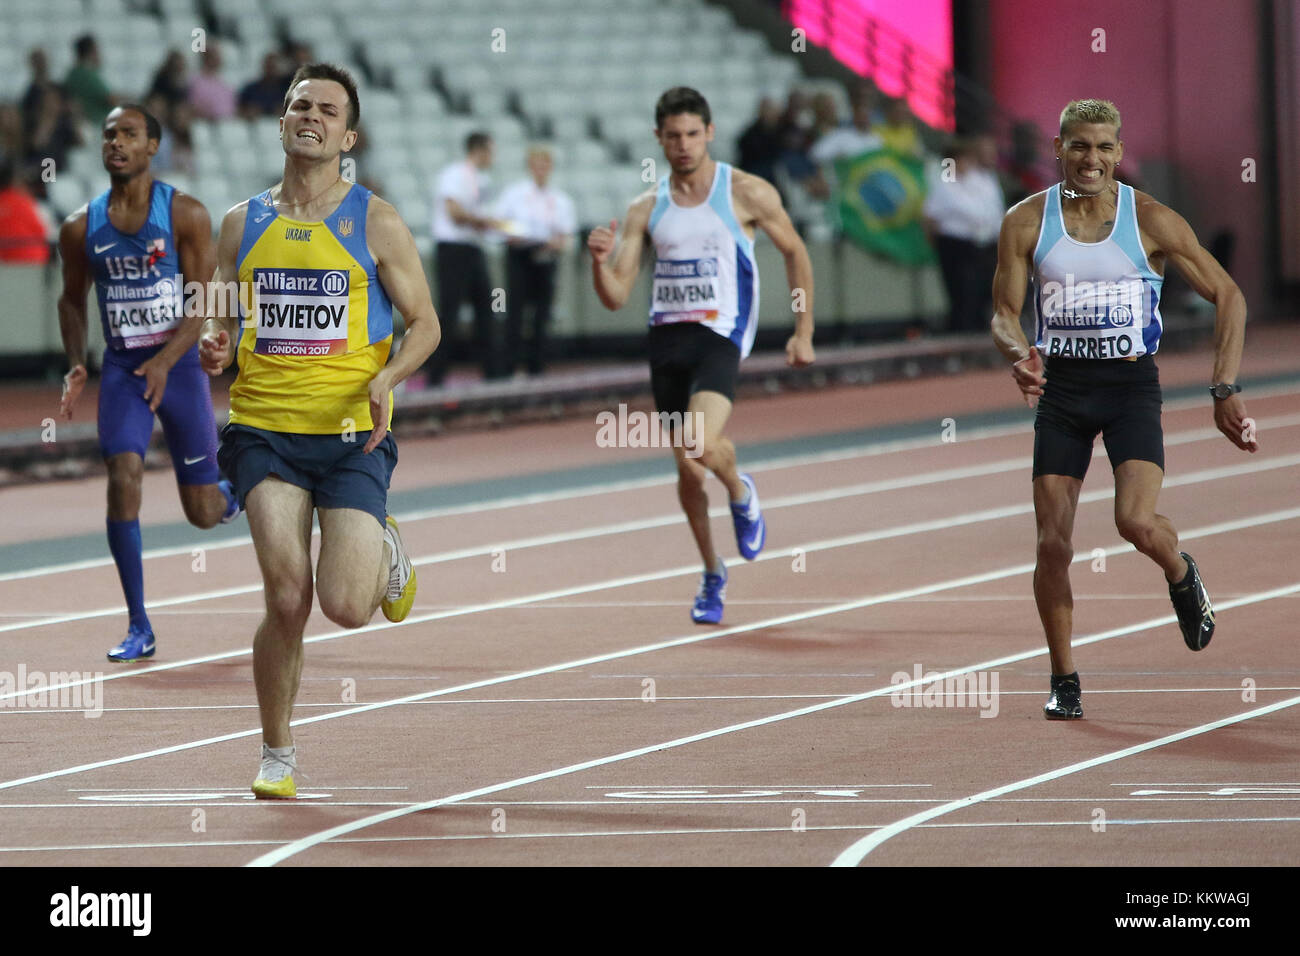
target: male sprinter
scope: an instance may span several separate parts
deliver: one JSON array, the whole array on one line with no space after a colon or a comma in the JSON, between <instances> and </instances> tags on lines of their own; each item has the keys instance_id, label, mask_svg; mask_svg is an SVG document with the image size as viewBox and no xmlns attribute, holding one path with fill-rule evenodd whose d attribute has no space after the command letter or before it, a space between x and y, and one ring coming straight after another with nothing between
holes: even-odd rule
<instances>
[{"instance_id":1,"label":"male sprinter","mask_svg":"<svg viewBox=\"0 0 1300 956\"><path fill-rule=\"evenodd\" d=\"M1193 558L1178 549L1178 535L1169 519L1155 512L1164 466L1160 387L1154 358L1163 328L1158 303L1166 263L1173 263L1199 295L1216 305L1216 351L1211 386L1216 426L1238 447L1254 453L1258 445L1245 431L1246 411L1236 384L1243 346L1246 305L1240 289L1205 249L1182 217L1150 197L1112 178L1123 154L1119 112L1111 102L1091 99L1070 102L1062 112L1054 149L1062 168L1062 182L1023 200L1008 212L1002 225L994 287L993 334L1029 407L1036 407L1033 488L1037 528L1037 563L1033 587L1052 662L1051 693L1044 710L1048 719L1082 718L1080 683L1071 654L1072 598L1068 574L1073 555L1071 538L1078 497L1097 433L1102 434L1115 478L1115 523L1121 535L1163 569L1185 643L1193 652L1207 646L1215 627L1213 610ZM1037 343L1030 347L1018 323L1030 271L1036 287Z\"/></svg>"},{"instance_id":2,"label":"male sprinter","mask_svg":"<svg viewBox=\"0 0 1300 956\"><path fill-rule=\"evenodd\" d=\"M131 662L153 657L157 643L144 605L141 531L138 519L142 496L143 459L152 436L155 413L161 421L187 520L203 530L234 519L239 511L229 482L219 480L216 433L208 381L199 364L196 343L202 319L200 310L185 310L182 292L186 280L204 282L213 274L210 216L199 201L152 177L150 165L162 135L158 120L140 106L126 105L111 110L103 124L102 158L112 186L69 217L60 228L63 286L58 305L62 338L71 369L65 377L60 412L68 420L87 379L87 290L94 281L106 344L98 409L98 442L108 470L107 535L129 611L127 638L107 653L110 661Z\"/></svg>"},{"instance_id":3,"label":"male sprinter","mask_svg":"<svg viewBox=\"0 0 1300 956\"><path fill-rule=\"evenodd\" d=\"M423 363L440 340L438 323L413 238L391 205L340 176L340 154L355 144L360 101L350 74L330 64L312 63L298 69L286 93L280 125L285 160L282 182L228 211L218 237L218 280L239 280L241 321L237 343L240 370L231 390L231 422L223 429L220 458L246 510L264 582L266 614L254 638L254 674L263 728L262 763L252 788L258 798L294 798L296 759L289 723L302 669L302 636L314 597L310 552L313 508L319 519L322 541L314 580L322 611L333 622L352 629L366 625L379 605L389 621L403 621L413 604L417 579L385 503L398 450L390 433L392 388ZM231 363L235 305L227 299L205 323L200 348L203 365L214 376ZM398 357L388 364L395 306L406 320L406 338Z\"/></svg>"},{"instance_id":4,"label":"male sprinter","mask_svg":"<svg viewBox=\"0 0 1300 956\"><path fill-rule=\"evenodd\" d=\"M694 89L679 86L663 93L655 107L656 136L671 166L671 174L631 202L612 264L608 262L615 244L616 221L589 234L596 293L608 310L624 306L639 271L644 238L649 235L656 253L649 336L651 383L658 412L702 423L694 435L674 436L673 448L678 470L678 495L705 566L691 618L698 623L719 623L722 617L727 571L713 545L708 517L707 476L711 470L727 487L738 546L743 557L753 561L765 544L766 528L751 476L737 472L734 444L722 434L731 411L739 361L749 354L755 337L758 311L758 278L754 261L754 227L763 228L783 255L796 313L796 327L786 346L788 364L799 368L813 363L813 272L807 251L784 209L776 189L764 180L712 159L707 152L715 133L706 99Z\"/></svg>"}]
</instances>

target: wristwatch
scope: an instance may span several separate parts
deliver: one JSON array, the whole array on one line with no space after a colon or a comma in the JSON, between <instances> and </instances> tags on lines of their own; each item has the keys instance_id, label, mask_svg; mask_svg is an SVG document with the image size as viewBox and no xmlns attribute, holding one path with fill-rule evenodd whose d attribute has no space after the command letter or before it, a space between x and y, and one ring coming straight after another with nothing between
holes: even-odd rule
<instances>
[{"instance_id":1,"label":"wristwatch","mask_svg":"<svg viewBox=\"0 0 1300 956\"><path fill-rule=\"evenodd\" d=\"M1224 400L1234 394L1242 391L1242 387L1236 384L1222 383L1217 383L1208 388L1215 400Z\"/></svg>"}]
</instances>

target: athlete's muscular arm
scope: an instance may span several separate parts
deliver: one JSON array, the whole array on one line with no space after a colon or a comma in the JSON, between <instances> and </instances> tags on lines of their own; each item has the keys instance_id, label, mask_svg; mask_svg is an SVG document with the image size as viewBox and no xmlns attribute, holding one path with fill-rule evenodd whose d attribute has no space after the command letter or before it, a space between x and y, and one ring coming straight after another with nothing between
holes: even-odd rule
<instances>
[{"instance_id":1,"label":"athlete's muscular arm","mask_svg":"<svg viewBox=\"0 0 1300 956\"><path fill-rule=\"evenodd\" d=\"M172 211L173 230L176 238L179 273L176 277L178 301L183 303L184 286L189 282L205 282L212 277L216 259L212 241L210 219L206 209L196 198L177 191L173 196ZM203 320L203 314L190 305L167 343L158 353L135 370L134 375L146 377L146 388L143 396L154 412L161 403L170 369L194 344L198 338Z\"/></svg>"},{"instance_id":2,"label":"athlete's muscular arm","mask_svg":"<svg viewBox=\"0 0 1300 956\"><path fill-rule=\"evenodd\" d=\"M217 267L208 286L206 309L207 315L201 327L199 343L200 364L209 375L220 376L233 360L238 318L238 301L234 295L226 294L226 288L235 289L238 275L237 263L239 244L244 230L247 208L246 201L231 208L223 219L218 238L216 251Z\"/></svg>"},{"instance_id":3,"label":"athlete's muscular arm","mask_svg":"<svg viewBox=\"0 0 1300 956\"><path fill-rule=\"evenodd\" d=\"M792 295L792 308L796 316L794 332L786 344L787 364L797 368L812 364L815 360L813 345L813 273L811 261L805 245L783 207L780 196L775 187L760 177L733 169L733 192L752 223L765 231L785 259L787 278Z\"/></svg>"},{"instance_id":4,"label":"athlete's muscular arm","mask_svg":"<svg viewBox=\"0 0 1300 956\"><path fill-rule=\"evenodd\" d=\"M70 419L75 403L87 380L86 360L87 340L87 296L92 280L85 248L87 221L87 209L83 207L66 219L60 230L59 240L62 263L63 288L57 303L61 335L70 369L65 376L60 405L60 414L65 420Z\"/></svg>"},{"instance_id":5,"label":"athlete's muscular arm","mask_svg":"<svg viewBox=\"0 0 1300 956\"><path fill-rule=\"evenodd\" d=\"M378 278L394 307L404 318L406 330L400 351L371 381L369 392L373 430L362 452L369 453L387 433L391 389L420 367L439 344L441 336L439 321L431 299L430 291L413 237L393 206L373 195L369 202L366 233L367 244L376 262Z\"/></svg>"},{"instance_id":6,"label":"athlete's muscular arm","mask_svg":"<svg viewBox=\"0 0 1300 956\"><path fill-rule=\"evenodd\" d=\"M644 240L655 201L655 191L647 191L631 203L612 263L608 261L615 245L616 220L612 220L609 227L597 227L588 236L588 247L592 255L594 285L597 296L607 309L615 311L625 306L639 271Z\"/></svg>"},{"instance_id":7,"label":"athlete's muscular arm","mask_svg":"<svg viewBox=\"0 0 1300 956\"><path fill-rule=\"evenodd\" d=\"M1037 242L1043 199L1040 194L1025 199L1008 211L1003 220L999 239L997 268L995 272L992 294L995 311L992 320L992 332L996 346L1012 364L1012 374L1028 407L1034 408L1045 384L1042 358L1028 342L1020 325L1020 319L1034 246Z\"/></svg>"},{"instance_id":8,"label":"athlete's muscular arm","mask_svg":"<svg viewBox=\"0 0 1300 956\"><path fill-rule=\"evenodd\" d=\"M1200 245L1194 232L1182 216L1151 198L1144 195L1139 197L1137 207L1140 230L1177 269L1200 296L1216 306L1215 355L1212 383L1235 383L1240 369L1247 312L1246 302L1240 288L1206 249ZM1253 436L1246 441L1246 408L1239 395L1233 395L1227 399L1214 401L1214 415L1216 426L1235 446L1253 453L1259 448Z\"/></svg>"}]
</instances>

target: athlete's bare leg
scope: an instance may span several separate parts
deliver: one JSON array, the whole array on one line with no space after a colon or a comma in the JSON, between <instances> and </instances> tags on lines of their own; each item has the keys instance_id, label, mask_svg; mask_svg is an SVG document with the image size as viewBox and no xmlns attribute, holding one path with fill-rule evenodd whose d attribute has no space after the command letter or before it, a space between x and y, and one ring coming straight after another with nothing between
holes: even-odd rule
<instances>
[{"instance_id":1,"label":"athlete's bare leg","mask_svg":"<svg viewBox=\"0 0 1300 956\"><path fill-rule=\"evenodd\" d=\"M1178 549L1178 534L1168 518L1154 512L1163 481L1163 470L1153 462L1131 459L1120 463L1114 470L1115 486L1115 523L1120 535L1161 567L1169 583L1178 583L1186 575L1188 568Z\"/></svg>"},{"instance_id":2,"label":"athlete's bare leg","mask_svg":"<svg viewBox=\"0 0 1300 956\"><path fill-rule=\"evenodd\" d=\"M273 748L291 746L290 718L300 681L303 655L302 636L312 605L313 585L310 552L312 512L311 493L271 475L256 485L246 497L247 516L264 583L266 614L255 635L253 653L254 675L265 743Z\"/></svg>"},{"instance_id":3,"label":"athlete's bare leg","mask_svg":"<svg viewBox=\"0 0 1300 956\"><path fill-rule=\"evenodd\" d=\"M730 500L742 498L747 490L737 474L734 444L721 433L730 415L732 404L725 396L713 391L699 391L692 396L688 408L689 424L684 423L683 430L689 429L688 434L675 433L673 450L678 469L678 496L706 569L713 570L717 555L712 539L708 511L707 476L711 471L726 485Z\"/></svg>"},{"instance_id":4,"label":"athlete's bare leg","mask_svg":"<svg viewBox=\"0 0 1300 956\"><path fill-rule=\"evenodd\" d=\"M1034 595L1048 645L1052 674L1067 675L1074 672L1071 644L1073 599L1068 573L1073 557L1072 532L1082 480L1070 476L1056 475L1042 475L1034 479L1033 492L1037 529L1037 562L1034 575Z\"/></svg>"},{"instance_id":5,"label":"athlete's bare leg","mask_svg":"<svg viewBox=\"0 0 1300 956\"><path fill-rule=\"evenodd\" d=\"M187 520L193 525L201 529L209 529L216 526L224 515L228 506L227 498L216 483L203 485L178 485L182 506Z\"/></svg>"},{"instance_id":6,"label":"athlete's bare leg","mask_svg":"<svg viewBox=\"0 0 1300 956\"><path fill-rule=\"evenodd\" d=\"M390 555L388 545L384 540L383 529L372 515L359 509L341 508L330 509L320 508L318 512L321 529L321 549L317 567L316 590L322 612L333 622L347 628L360 628L370 622L388 586ZM368 575L365 570L374 568L374 573Z\"/></svg>"}]
</instances>

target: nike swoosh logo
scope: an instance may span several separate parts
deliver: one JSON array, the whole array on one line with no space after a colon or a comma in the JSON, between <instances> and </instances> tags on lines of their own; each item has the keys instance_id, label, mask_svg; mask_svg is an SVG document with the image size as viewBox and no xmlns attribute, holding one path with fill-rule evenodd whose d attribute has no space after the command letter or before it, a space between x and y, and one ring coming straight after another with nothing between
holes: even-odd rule
<instances>
[{"instance_id":1,"label":"nike swoosh logo","mask_svg":"<svg viewBox=\"0 0 1300 956\"><path fill-rule=\"evenodd\" d=\"M184 458L184 465L191 465L205 460L208 456L204 455L193 458Z\"/></svg>"},{"instance_id":2,"label":"nike swoosh logo","mask_svg":"<svg viewBox=\"0 0 1300 956\"><path fill-rule=\"evenodd\" d=\"M746 547L751 550L757 548L762 537L764 528L761 525L755 532L755 533L751 540L747 542Z\"/></svg>"},{"instance_id":3,"label":"nike swoosh logo","mask_svg":"<svg viewBox=\"0 0 1300 956\"><path fill-rule=\"evenodd\" d=\"M96 245L94 248L94 253L99 254L111 248L116 245L116 242L113 242L103 246Z\"/></svg>"}]
</instances>

